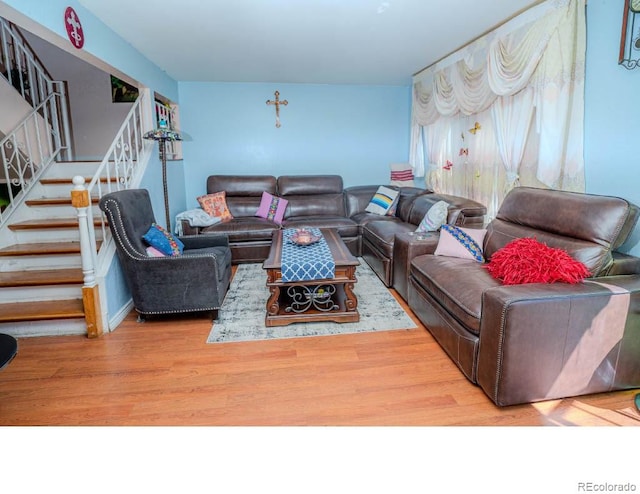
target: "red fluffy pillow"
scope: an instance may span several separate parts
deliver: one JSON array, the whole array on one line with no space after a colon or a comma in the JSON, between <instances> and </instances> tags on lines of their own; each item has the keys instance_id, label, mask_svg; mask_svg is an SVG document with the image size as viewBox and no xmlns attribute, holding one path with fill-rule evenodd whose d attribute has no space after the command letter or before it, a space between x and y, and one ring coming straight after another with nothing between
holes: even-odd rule
<instances>
[{"instance_id":1,"label":"red fluffy pillow","mask_svg":"<svg viewBox=\"0 0 640 494\"><path fill-rule=\"evenodd\" d=\"M544 283L563 282L575 284L591 275L584 264L574 259L565 250L549 247L533 238L520 238L509 243L494 253L486 267L493 277L500 280L506 285L533 283Z\"/></svg>"}]
</instances>

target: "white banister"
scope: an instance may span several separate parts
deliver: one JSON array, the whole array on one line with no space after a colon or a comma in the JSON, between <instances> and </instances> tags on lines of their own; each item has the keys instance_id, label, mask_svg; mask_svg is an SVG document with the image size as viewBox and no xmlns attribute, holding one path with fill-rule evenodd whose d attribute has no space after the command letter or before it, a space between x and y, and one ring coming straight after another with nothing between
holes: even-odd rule
<instances>
[{"instance_id":1,"label":"white banister","mask_svg":"<svg viewBox=\"0 0 640 494\"><path fill-rule=\"evenodd\" d=\"M88 287L93 287L96 283L96 263L95 254L96 250L95 237L90 234L91 227L90 226L91 222L88 212L91 206L88 190L85 186L85 178L81 176L73 176L72 203L77 211L81 257L82 270L84 279L84 285Z\"/></svg>"},{"instance_id":2,"label":"white banister","mask_svg":"<svg viewBox=\"0 0 640 494\"><path fill-rule=\"evenodd\" d=\"M66 145L56 127L51 124L57 120L59 99L58 93L54 92L43 101L10 132L0 142L0 181L7 183L7 190L9 197L9 204L5 210L0 213L0 227L4 224L15 210L20 206L29 191L53 161L57 159Z\"/></svg>"},{"instance_id":3,"label":"white banister","mask_svg":"<svg viewBox=\"0 0 640 494\"><path fill-rule=\"evenodd\" d=\"M84 282L82 290L84 311L88 337L92 338L100 336L103 332L104 325L101 314L100 293L96 275L95 239L91 234L92 227L91 210L91 201L89 193L85 186L84 177L76 176L73 180L74 186L71 192L72 204L78 212L78 222L81 251L81 259Z\"/></svg>"}]
</instances>

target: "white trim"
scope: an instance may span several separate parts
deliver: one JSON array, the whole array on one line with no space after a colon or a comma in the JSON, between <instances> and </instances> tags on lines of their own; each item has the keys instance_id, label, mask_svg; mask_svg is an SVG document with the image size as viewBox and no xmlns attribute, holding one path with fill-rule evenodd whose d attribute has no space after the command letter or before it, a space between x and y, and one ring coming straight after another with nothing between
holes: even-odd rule
<instances>
[{"instance_id":1,"label":"white trim","mask_svg":"<svg viewBox=\"0 0 640 494\"><path fill-rule=\"evenodd\" d=\"M109 320L108 330L111 332L115 331L117 328L124 320L129 313L134 307L132 298Z\"/></svg>"}]
</instances>

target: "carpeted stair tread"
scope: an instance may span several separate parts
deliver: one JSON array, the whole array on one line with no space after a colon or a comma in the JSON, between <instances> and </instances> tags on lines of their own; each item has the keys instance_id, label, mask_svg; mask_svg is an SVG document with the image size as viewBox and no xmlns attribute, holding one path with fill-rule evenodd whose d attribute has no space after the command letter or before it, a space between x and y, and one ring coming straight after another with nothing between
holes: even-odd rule
<instances>
[{"instance_id":1,"label":"carpeted stair tread","mask_svg":"<svg viewBox=\"0 0 640 494\"><path fill-rule=\"evenodd\" d=\"M81 268L73 268L69 269L39 270L32 270L8 272L0 272L0 288L34 286L39 286L69 284L83 284L84 278Z\"/></svg>"},{"instance_id":2,"label":"carpeted stair tread","mask_svg":"<svg viewBox=\"0 0 640 494\"><path fill-rule=\"evenodd\" d=\"M12 231L24 230L57 229L62 228L78 228L78 217L73 218L62 218L40 219L28 220L10 224L9 227ZM99 227L101 223L100 219L94 219L94 226Z\"/></svg>"},{"instance_id":3,"label":"carpeted stair tread","mask_svg":"<svg viewBox=\"0 0 640 494\"><path fill-rule=\"evenodd\" d=\"M43 242L41 243L35 243L15 244L0 249L0 257L17 256L48 255L69 254L80 254L80 242ZM101 242L97 241L97 248L99 249Z\"/></svg>"},{"instance_id":4,"label":"carpeted stair tread","mask_svg":"<svg viewBox=\"0 0 640 494\"><path fill-rule=\"evenodd\" d=\"M18 322L42 320L84 318L84 312L83 303L81 299L71 299L69 300L39 301L4 304L0 304L0 322Z\"/></svg>"}]
</instances>

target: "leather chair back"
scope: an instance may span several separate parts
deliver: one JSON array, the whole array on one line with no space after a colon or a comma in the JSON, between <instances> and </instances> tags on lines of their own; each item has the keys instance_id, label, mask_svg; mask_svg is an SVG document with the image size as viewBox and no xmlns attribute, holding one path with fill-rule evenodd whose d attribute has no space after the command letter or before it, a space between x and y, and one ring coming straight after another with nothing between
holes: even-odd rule
<instances>
[{"instance_id":1,"label":"leather chair back","mask_svg":"<svg viewBox=\"0 0 640 494\"><path fill-rule=\"evenodd\" d=\"M337 175L302 175L278 177L277 182L278 195L289 201L284 218L322 215L327 216L346 216L346 211L343 190L343 181L341 176Z\"/></svg>"},{"instance_id":2,"label":"leather chair back","mask_svg":"<svg viewBox=\"0 0 640 494\"><path fill-rule=\"evenodd\" d=\"M273 195L276 195L277 182L275 176L263 175L213 175L208 177L207 182L207 193L210 194L222 191L226 191L226 199L227 205L231 213L235 217L249 217L254 216L260 205L263 192L267 192Z\"/></svg>"},{"instance_id":3,"label":"leather chair back","mask_svg":"<svg viewBox=\"0 0 640 494\"><path fill-rule=\"evenodd\" d=\"M613 251L625 242L638 219L639 208L623 198L526 187L517 187L507 194L495 218L488 227L484 248L485 257L489 260L493 253L516 238L533 237L551 247L564 249L574 258L584 263L594 277L606 275L613 264Z\"/></svg>"}]
</instances>

